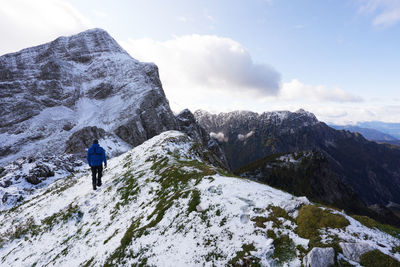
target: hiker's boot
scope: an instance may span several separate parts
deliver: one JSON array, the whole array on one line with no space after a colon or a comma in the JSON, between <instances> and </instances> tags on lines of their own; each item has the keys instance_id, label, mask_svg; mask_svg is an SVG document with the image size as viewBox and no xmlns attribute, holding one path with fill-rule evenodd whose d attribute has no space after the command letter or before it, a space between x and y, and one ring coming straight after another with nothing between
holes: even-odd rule
<instances>
[{"instance_id":1,"label":"hiker's boot","mask_svg":"<svg viewBox=\"0 0 400 267\"><path fill-rule=\"evenodd\" d=\"M96 188L96 184L93 184L93 190L94 190L98 189Z\"/></svg>"}]
</instances>

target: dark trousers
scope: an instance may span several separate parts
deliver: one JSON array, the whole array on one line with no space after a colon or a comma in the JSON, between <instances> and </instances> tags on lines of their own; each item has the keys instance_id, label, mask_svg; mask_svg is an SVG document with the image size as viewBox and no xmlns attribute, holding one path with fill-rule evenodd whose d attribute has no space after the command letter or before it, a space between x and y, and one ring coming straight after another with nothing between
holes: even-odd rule
<instances>
[{"instance_id":1,"label":"dark trousers","mask_svg":"<svg viewBox=\"0 0 400 267\"><path fill-rule=\"evenodd\" d=\"M103 167L101 166L93 166L91 167L92 175L92 179L93 187L96 188L96 184L98 186L101 186L102 182L101 181Z\"/></svg>"}]
</instances>

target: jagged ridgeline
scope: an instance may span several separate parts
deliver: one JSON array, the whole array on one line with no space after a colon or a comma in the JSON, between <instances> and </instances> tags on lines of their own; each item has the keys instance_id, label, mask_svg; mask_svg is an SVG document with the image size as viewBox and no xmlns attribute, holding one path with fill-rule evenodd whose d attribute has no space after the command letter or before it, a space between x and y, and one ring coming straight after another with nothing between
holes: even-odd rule
<instances>
[{"instance_id":1,"label":"jagged ridgeline","mask_svg":"<svg viewBox=\"0 0 400 267\"><path fill-rule=\"evenodd\" d=\"M398 229L385 227L371 220L364 220L363 224L342 212L311 204L306 198L294 196L253 181L227 175L224 170L214 166L206 149L185 134L173 130L156 136L130 151L110 160L99 192L93 193L89 185L90 176L86 173L60 180L39 191L35 197L11 209L0 213L0 264L6 266L137 266L196 266L201 265L228 266L270 266L312 264L316 262L335 263L359 262L365 266L378 266L374 260L378 257L380 262L394 264L384 266L398 266L400 242Z\"/></svg>"},{"instance_id":2,"label":"jagged ridgeline","mask_svg":"<svg viewBox=\"0 0 400 267\"><path fill-rule=\"evenodd\" d=\"M388 207L396 212L400 206L400 147L380 144L366 140L361 134L335 130L320 121L312 114L303 110L295 112L281 111L258 114L253 112L244 111L216 114L212 114L205 111L196 111L194 114L199 123L214 137L218 139L226 155L227 160L236 173L262 181L297 195L305 195L311 199L353 212L373 216L383 222L400 225L400 218L394 215Z\"/></svg>"}]
</instances>

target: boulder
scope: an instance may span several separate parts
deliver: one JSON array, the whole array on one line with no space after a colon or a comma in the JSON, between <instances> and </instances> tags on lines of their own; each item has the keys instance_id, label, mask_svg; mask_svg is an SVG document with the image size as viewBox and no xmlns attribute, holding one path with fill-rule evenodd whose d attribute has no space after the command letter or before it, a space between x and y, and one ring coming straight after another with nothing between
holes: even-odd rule
<instances>
[{"instance_id":1,"label":"boulder","mask_svg":"<svg viewBox=\"0 0 400 267\"><path fill-rule=\"evenodd\" d=\"M325 267L332 266L334 265L334 261L335 253L334 249L330 247L326 248L324 248L314 247L303 259L303 263L305 267Z\"/></svg>"},{"instance_id":2,"label":"boulder","mask_svg":"<svg viewBox=\"0 0 400 267\"><path fill-rule=\"evenodd\" d=\"M351 260L358 262L360 262L360 259L361 255L375 249L372 246L367 243L363 242L357 243L350 243L340 242L339 245L341 248L345 257Z\"/></svg>"},{"instance_id":3,"label":"boulder","mask_svg":"<svg viewBox=\"0 0 400 267\"><path fill-rule=\"evenodd\" d=\"M26 181L30 183L35 185L40 183L40 182L48 177L54 176L54 172L51 167L50 167L47 165L39 163L36 163L35 167L29 170L29 174L25 176Z\"/></svg>"}]
</instances>

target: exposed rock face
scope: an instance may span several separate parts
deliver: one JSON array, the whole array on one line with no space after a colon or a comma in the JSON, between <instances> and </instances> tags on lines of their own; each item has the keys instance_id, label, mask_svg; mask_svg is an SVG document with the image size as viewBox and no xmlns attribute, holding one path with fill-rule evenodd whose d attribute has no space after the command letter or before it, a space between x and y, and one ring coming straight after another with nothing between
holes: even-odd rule
<instances>
[{"instance_id":1,"label":"exposed rock face","mask_svg":"<svg viewBox=\"0 0 400 267\"><path fill-rule=\"evenodd\" d=\"M329 162L329 168L343 183L351 188L367 205L378 204L386 205L391 201L395 203L400 203L400 156L400 149L378 144L368 141L359 134L335 130L331 128L324 123L317 120L314 115L303 110L293 113L288 111L274 112L269 112L261 114L245 111L240 111L228 113L213 114L203 111L196 111L194 114L199 123L213 136L218 139L224 150L231 167L235 169L272 155L306 151L318 151L326 156Z\"/></svg>"},{"instance_id":2,"label":"exposed rock face","mask_svg":"<svg viewBox=\"0 0 400 267\"><path fill-rule=\"evenodd\" d=\"M130 57L106 31L99 29L93 29L68 37L61 37L49 43L25 49L19 52L0 56L0 165L4 165L22 156L42 154L47 155L69 152L84 154L88 142L93 136L87 127L96 127L96 133L109 139L112 143L108 142L110 155L125 151L166 130L176 129L176 121L163 91L158 72L157 66L151 63L142 63Z\"/></svg>"},{"instance_id":3,"label":"exposed rock face","mask_svg":"<svg viewBox=\"0 0 400 267\"><path fill-rule=\"evenodd\" d=\"M209 150L217 156L217 158L213 157L209 157L209 162L216 166L220 166L226 169L229 169L229 165L224 152L221 147L216 140L212 139L205 130L204 128L199 125L194 116L188 109L185 109L176 116L179 130L185 133L193 139L201 144L205 148ZM214 160L214 162L211 161Z\"/></svg>"},{"instance_id":4,"label":"exposed rock face","mask_svg":"<svg viewBox=\"0 0 400 267\"><path fill-rule=\"evenodd\" d=\"M335 253L334 249L330 247L326 248L323 248L315 247L304 257L303 262L304 266L307 267L329 267L334 265Z\"/></svg>"},{"instance_id":5,"label":"exposed rock face","mask_svg":"<svg viewBox=\"0 0 400 267\"><path fill-rule=\"evenodd\" d=\"M373 250L375 249L372 246L367 243L350 243L340 242L339 245L342 249L343 253L344 256L349 259L358 262L360 262L360 258L363 254Z\"/></svg>"}]
</instances>

